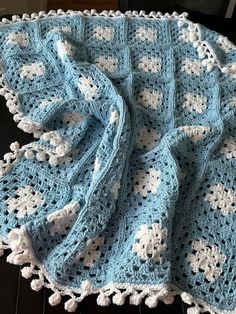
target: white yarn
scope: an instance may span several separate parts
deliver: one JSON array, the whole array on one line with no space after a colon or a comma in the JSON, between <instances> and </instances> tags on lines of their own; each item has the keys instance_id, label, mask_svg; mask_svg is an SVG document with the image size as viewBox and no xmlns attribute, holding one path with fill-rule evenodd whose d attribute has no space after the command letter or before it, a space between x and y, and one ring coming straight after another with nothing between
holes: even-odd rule
<instances>
[{"instance_id":1,"label":"white yarn","mask_svg":"<svg viewBox=\"0 0 236 314\"><path fill-rule=\"evenodd\" d=\"M56 292L50 296L48 300L50 305L54 306L59 304L61 301L61 296L59 292Z\"/></svg>"},{"instance_id":2,"label":"white yarn","mask_svg":"<svg viewBox=\"0 0 236 314\"><path fill-rule=\"evenodd\" d=\"M66 302L65 303L65 310L67 310L69 312L75 312L78 306L78 303L73 299L71 299Z\"/></svg>"},{"instance_id":3,"label":"white yarn","mask_svg":"<svg viewBox=\"0 0 236 314\"><path fill-rule=\"evenodd\" d=\"M32 276L33 272L32 274L32 268L28 266L25 267L21 269L21 273L24 278L28 279Z\"/></svg>"},{"instance_id":4,"label":"white yarn","mask_svg":"<svg viewBox=\"0 0 236 314\"><path fill-rule=\"evenodd\" d=\"M43 286L44 282L40 279L35 279L31 281L31 286L32 290L39 291Z\"/></svg>"},{"instance_id":5,"label":"white yarn","mask_svg":"<svg viewBox=\"0 0 236 314\"><path fill-rule=\"evenodd\" d=\"M108 306L111 302L110 298L103 293L102 292L98 295L97 300L97 304L101 306Z\"/></svg>"}]
</instances>

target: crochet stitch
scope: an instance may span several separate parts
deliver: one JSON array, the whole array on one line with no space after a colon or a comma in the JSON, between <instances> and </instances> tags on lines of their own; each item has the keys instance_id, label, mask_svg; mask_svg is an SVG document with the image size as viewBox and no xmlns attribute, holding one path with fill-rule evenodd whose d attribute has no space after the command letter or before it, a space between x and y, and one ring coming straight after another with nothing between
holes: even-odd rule
<instances>
[{"instance_id":1,"label":"crochet stitch","mask_svg":"<svg viewBox=\"0 0 236 314\"><path fill-rule=\"evenodd\" d=\"M12 143L0 166L1 207L0 212L0 255L6 249L12 249L6 260L15 265L23 265L22 274L26 279L32 276L31 287L37 291L44 287L51 289L50 304L57 305L65 297L65 309L70 312L75 311L79 302L92 293L98 294L97 303L103 306L113 303L121 306L127 297L130 303L137 305L143 300L148 307L156 307L159 301L171 304L175 295L181 295L183 301L191 305L187 313L236 313L235 231L236 199L236 47L225 37L187 19L185 14L172 14L108 11L97 14L95 10L80 12L59 10L12 17L11 21L4 19L0 23L0 61L1 65L0 92L19 127L35 136L35 141L21 147L18 143Z\"/></svg>"}]
</instances>

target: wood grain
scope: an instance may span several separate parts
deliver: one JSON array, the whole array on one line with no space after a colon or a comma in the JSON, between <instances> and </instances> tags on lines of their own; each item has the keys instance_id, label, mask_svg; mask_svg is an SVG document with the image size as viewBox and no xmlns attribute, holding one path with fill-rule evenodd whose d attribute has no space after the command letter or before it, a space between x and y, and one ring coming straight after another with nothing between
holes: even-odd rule
<instances>
[{"instance_id":1,"label":"wood grain","mask_svg":"<svg viewBox=\"0 0 236 314\"><path fill-rule=\"evenodd\" d=\"M17 314L42 314L44 313L45 301L45 294L46 290L42 289L38 292L32 290L30 286L30 281L32 280L27 280L20 276L19 288L18 291L17 310Z\"/></svg>"},{"instance_id":2,"label":"wood grain","mask_svg":"<svg viewBox=\"0 0 236 314\"><path fill-rule=\"evenodd\" d=\"M97 11L108 10L117 10L118 8L118 1L116 0L81 0L83 1L77 0L66 0L68 1L62 0L48 0L48 10L52 9L56 10L60 8L61 9L66 10L70 9L75 10L82 10L89 9L87 10L96 9Z\"/></svg>"},{"instance_id":3,"label":"wood grain","mask_svg":"<svg viewBox=\"0 0 236 314\"><path fill-rule=\"evenodd\" d=\"M18 293L19 281L20 276L19 275L20 266L15 266L5 262L5 258L1 256L0 261L0 290L1 294L0 301L0 313L3 314L11 314L15 313L17 306ZM8 255L11 251L7 251Z\"/></svg>"}]
</instances>

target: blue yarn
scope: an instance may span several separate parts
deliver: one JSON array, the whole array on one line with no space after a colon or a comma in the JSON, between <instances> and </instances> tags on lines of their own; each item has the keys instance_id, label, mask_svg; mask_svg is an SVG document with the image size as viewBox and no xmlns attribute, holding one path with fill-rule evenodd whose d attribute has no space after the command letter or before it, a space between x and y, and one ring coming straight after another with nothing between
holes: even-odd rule
<instances>
[{"instance_id":1,"label":"blue yarn","mask_svg":"<svg viewBox=\"0 0 236 314\"><path fill-rule=\"evenodd\" d=\"M183 301L194 306L191 313L210 311L218 314L220 310L235 311L236 303L235 257L236 173L236 87L236 47L225 37L185 18L184 14L162 15L158 13L128 12L124 14L111 12L98 14L94 11L64 13L60 10L22 18L14 17L13 21L3 20L0 25L0 60L1 64L0 93L5 96L9 109L21 129L34 134L36 140L20 148L18 143L12 143L11 150L1 163L0 193L0 253L9 247L12 251L7 260L11 263L19 265L30 263L21 271L28 279L33 273L39 277L31 282L32 289L39 290L43 285L55 292L49 300L52 305L58 304L63 295L72 297L64 304L67 311L75 311L78 302L91 293L98 293L98 305L108 305L111 301L121 306L129 295L131 304L139 304L143 298L149 307L156 307L158 299L171 304L174 294L181 294Z\"/></svg>"}]
</instances>

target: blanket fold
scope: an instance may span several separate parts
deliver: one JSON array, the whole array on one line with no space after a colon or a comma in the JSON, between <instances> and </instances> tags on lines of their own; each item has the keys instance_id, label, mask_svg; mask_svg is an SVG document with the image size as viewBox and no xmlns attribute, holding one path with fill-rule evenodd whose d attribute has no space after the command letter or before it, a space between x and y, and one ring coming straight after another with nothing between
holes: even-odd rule
<instances>
[{"instance_id":1,"label":"blanket fold","mask_svg":"<svg viewBox=\"0 0 236 314\"><path fill-rule=\"evenodd\" d=\"M185 14L164 14L158 13L106 11L98 14L95 10L80 12L60 10L13 17L11 21L4 19L0 23L0 92L19 127L35 136L36 140L21 147L17 142L11 144L9 153L5 154L0 164L0 253L9 248L11 252L7 257L8 262L22 266L22 276L32 278L31 287L37 291L44 287L51 289L50 305L58 305L65 296L65 309L72 313L85 297L94 293L98 294L97 303L103 306L113 303L122 306L128 298L131 304L138 305L144 300L149 307L156 307L159 301L171 304L175 295L181 295L183 301L191 306L187 313L234 313L236 308L235 252L235 229L236 195L235 185L236 127L236 47L225 37L187 19Z\"/></svg>"}]
</instances>

